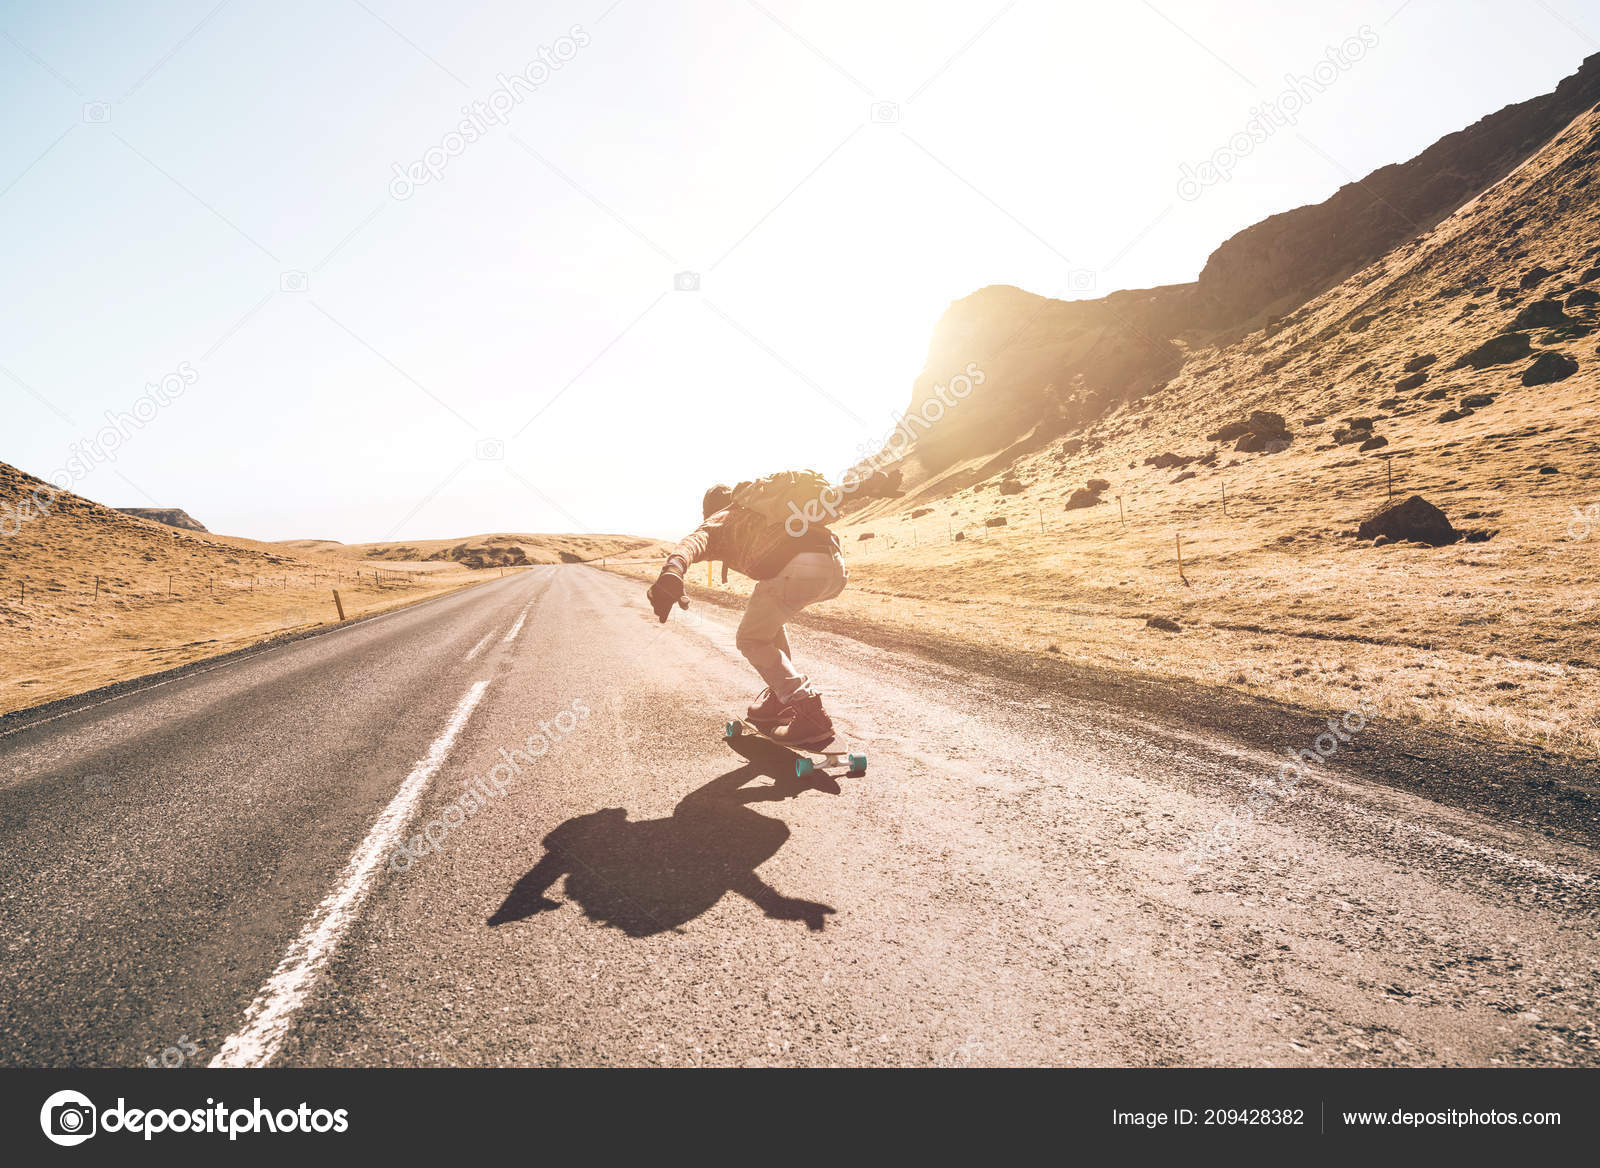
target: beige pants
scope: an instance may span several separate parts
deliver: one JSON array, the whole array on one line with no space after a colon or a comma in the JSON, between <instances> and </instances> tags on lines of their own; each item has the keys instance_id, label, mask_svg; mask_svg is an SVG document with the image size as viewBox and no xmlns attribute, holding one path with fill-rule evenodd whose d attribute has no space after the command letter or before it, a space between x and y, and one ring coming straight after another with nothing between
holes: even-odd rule
<instances>
[{"instance_id":1,"label":"beige pants","mask_svg":"<svg viewBox=\"0 0 1600 1168\"><path fill-rule=\"evenodd\" d=\"M840 556L823 553L805 553L795 556L775 578L757 582L737 633L736 644L778 699L786 703L813 694L808 679L794 668L784 624L804 607L840 595L849 577Z\"/></svg>"}]
</instances>

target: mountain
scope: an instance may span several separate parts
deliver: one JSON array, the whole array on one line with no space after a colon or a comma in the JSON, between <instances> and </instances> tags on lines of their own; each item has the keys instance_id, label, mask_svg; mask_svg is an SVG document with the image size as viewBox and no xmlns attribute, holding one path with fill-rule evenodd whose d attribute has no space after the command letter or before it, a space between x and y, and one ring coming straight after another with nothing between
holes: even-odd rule
<instances>
[{"instance_id":1,"label":"mountain","mask_svg":"<svg viewBox=\"0 0 1600 1168\"><path fill-rule=\"evenodd\" d=\"M1390 306L1406 286L1429 282L1428 272L1451 270L1461 292L1425 302L1427 314L1454 311L1454 294L1482 294L1505 281L1523 295L1515 253L1524 249L1548 267L1567 252L1561 241L1590 231L1595 143L1573 129L1600 101L1600 53L1550 93L1503 109L1443 139L1407 162L1381 168L1320 203L1275 215L1234 235L1215 250L1194 283L1112 293L1097 300L1055 301L1002 285L982 289L951 305L936 326L924 370L916 380L901 429L914 439L900 465L907 503L925 502L980 480L1131 401L1176 401L1183 391L1176 383L1225 355L1261 350L1289 324L1307 319L1314 301L1333 293L1338 304ZM1486 195L1511 180L1523 194L1487 219ZM949 385L976 367L983 383L953 407ZM1525 187L1527 169L1561 154L1542 183ZM880 467L894 461L895 450L887 449L871 462ZM1566 264L1585 259L1579 247ZM1474 249L1492 237L1487 254Z\"/></svg>"},{"instance_id":2,"label":"mountain","mask_svg":"<svg viewBox=\"0 0 1600 1168\"><path fill-rule=\"evenodd\" d=\"M1277 215L1224 243L1195 283L1064 303L1005 287L984 288L950 307L938 324L900 436L874 461L900 492L856 493L836 530L849 556L850 586L827 607L839 618L898 623L994 649L1139 675L1173 677L1330 712L1373 702L1389 720L1438 723L1455 736L1507 738L1592 759L1600 757L1600 619L1600 154L1600 59L1592 58L1551 95L1507 108L1314 206Z\"/></svg>"}]
</instances>

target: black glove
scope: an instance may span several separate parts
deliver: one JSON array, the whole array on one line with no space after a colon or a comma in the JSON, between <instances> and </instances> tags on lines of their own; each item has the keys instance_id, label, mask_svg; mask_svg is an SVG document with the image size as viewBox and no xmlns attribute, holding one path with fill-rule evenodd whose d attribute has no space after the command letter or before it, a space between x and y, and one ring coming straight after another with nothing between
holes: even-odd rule
<instances>
[{"instance_id":1,"label":"black glove","mask_svg":"<svg viewBox=\"0 0 1600 1168\"><path fill-rule=\"evenodd\" d=\"M683 609L688 609L689 601L684 595L684 584L681 576L669 571L663 571L655 583L647 590L647 598L660 622L665 623L675 603Z\"/></svg>"}]
</instances>

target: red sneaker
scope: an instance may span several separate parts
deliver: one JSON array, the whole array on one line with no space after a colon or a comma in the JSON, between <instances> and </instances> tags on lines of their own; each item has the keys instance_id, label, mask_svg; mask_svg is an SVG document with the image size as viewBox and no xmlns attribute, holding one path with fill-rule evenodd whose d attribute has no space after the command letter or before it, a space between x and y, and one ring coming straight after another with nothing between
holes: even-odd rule
<instances>
[{"instance_id":1,"label":"red sneaker","mask_svg":"<svg viewBox=\"0 0 1600 1168\"><path fill-rule=\"evenodd\" d=\"M831 719L824 709L819 694L798 698L790 706L793 715L790 721L771 732L771 738L785 745L806 749L821 749L833 741L835 735Z\"/></svg>"}]
</instances>

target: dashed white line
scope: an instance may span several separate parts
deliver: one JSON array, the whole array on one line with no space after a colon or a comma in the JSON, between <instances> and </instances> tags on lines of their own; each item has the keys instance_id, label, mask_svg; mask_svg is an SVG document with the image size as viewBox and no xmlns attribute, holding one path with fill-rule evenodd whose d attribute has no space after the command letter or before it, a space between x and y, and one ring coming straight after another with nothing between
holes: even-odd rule
<instances>
[{"instance_id":1,"label":"dashed white line","mask_svg":"<svg viewBox=\"0 0 1600 1168\"><path fill-rule=\"evenodd\" d=\"M488 681L479 681L462 697L445 728L411 772L346 865L336 885L322 901L245 1012L243 1028L226 1040L210 1064L214 1067L264 1067L278 1054L297 1011L306 1001L320 972L355 919L356 913L433 775L439 770L487 688Z\"/></svg>"},{"instance_id":2,"label":"dashed white line","mask_svg":"<svg viewBox=\"0 0 1600 1168\"><path fill-rule=\"evenodd\" d=\"M527 616L527 609L524 609L503 639L503 643L509 644L517 637L523 626Z\"/></svg>"},{"instance_id":3,"label":"dashed white line","mask_svg":"<svg viewBox=\"0 0 1600 1168\"><path fill-rule=\"evenodd\" d=\"M470 650L466 655L465 660L470 661L492 640L494 635L492 630Z\"/></svg>"}]
</instances>

